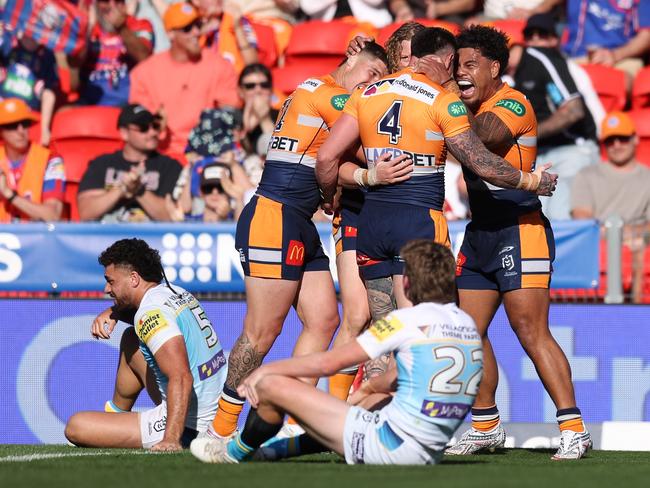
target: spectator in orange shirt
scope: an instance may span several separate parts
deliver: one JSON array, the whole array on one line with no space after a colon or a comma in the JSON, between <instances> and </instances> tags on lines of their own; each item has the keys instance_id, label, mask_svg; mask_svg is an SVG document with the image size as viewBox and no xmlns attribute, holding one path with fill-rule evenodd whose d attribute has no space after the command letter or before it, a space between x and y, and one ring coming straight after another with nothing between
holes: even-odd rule
<instances>
[{"instance_id":1,"label":"spectator in orange shirt","mask_svg":"<svg viewBox=\"0 0 650 488\"><path fill-rule=\"evenodd\" d=\"M200 26L198 11L189 3L178 3L170 6L165 13L163 21L171 43L170 49L154 55L136 67L131 74L130 101L144 106L153 113L159 114L166 123L166 129L160 149L168 155L181 160L187 143L188 135L199 119L201 111L206 108L240 107L240 101L237 90L237 77L230 63L221 56L212 50L202 49L199 42Z\"/></svg>"}]
</instances>

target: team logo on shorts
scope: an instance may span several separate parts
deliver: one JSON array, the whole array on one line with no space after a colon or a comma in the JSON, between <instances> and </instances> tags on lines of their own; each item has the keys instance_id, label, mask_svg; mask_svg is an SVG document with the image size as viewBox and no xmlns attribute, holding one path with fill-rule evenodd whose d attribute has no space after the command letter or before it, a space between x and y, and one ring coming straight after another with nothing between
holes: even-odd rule
<instances>
[{"instance_id":1,"label":"team logo on shorts","mask_svg":"<svg viewBox=\"0 0 650 488\"><path fill-rule=\"evenodd\" d=\"M453 403L439 402L424 400L420 412L429 417L452 419L463 419L466 415L470 407L466 404L460 403Z\"/></svg>"},{"instance_id":2,"label":"team logo on shorts","mask_svg":"<svg viewBox=\"0 0 650 488\"><path fill-rule=\"evenodd\" d=\"M286 264L293 266L301 266L304 264L305 252L305 248L303 243L292 239L289 243L286 259Z\"/></svg>"},{"instance_id":3,"label":"team logo on shorts","mask_svg":"<svg viewBox=\"0 0 650 488\"><path fill-rule=\"evenodd\" d=\"M514 259L512 255L513 254L507 254L502 257L502 268L508 271L512 271L514 269L515 265Z\"/></svg>"},{"instance_id":4,"label":"team logo on shorts","mask_svg":"<svg viewBox=\"0 0 650 488\"><path fill-rule=\"evenodd\" d=\"M364 442L365 434L357 432L354 432L352 438L352 453L355 464L364 464Z\"/></svg>"},{"instance_id":5,"label":"team logo on shorts","mask_svg":"<svg viewBox=\"0 0 650 488\"><path fill-rule=\"evenodd\" d=\"M467 259L462 252L459 252L458 255L456 265L456 276L461 276L462 272L462 268L465 263Z\"/></svg>"}]
</instances>

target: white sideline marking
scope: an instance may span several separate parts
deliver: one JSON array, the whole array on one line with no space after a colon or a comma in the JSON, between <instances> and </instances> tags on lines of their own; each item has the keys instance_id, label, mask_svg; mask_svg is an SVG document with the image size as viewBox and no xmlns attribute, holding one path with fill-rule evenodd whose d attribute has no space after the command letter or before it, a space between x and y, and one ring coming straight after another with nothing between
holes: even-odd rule
<instances>
[{"instance_id":1,"label":"white sideline marking","mask_svg":"<svg viewBox=\"0 0 650 488\"><path fill-rule=\"evenodd\" d=\"M71 457L94 456L103 456L108 455L123 454L123 452L103 451L97 452L89 452L67 453L28 454L30 455L11 456L0 457L0 462L29 462L50 459L55 459ZM130 455L151 454L148 452L140 452L137 451L133 452L129 452Z\"/></svg>"}]
</instances>

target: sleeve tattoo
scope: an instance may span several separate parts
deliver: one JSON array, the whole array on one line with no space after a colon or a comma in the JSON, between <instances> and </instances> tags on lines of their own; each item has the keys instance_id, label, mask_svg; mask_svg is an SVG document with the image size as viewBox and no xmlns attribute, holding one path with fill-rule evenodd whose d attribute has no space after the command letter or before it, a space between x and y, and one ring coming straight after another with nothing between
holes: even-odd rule
<instances>
[{"instance_id":1,"label":"sleeve tattoo","mask_svg":"<svg viewBox=\"0 0 650 488\"><path fill-rule=\"evenodd\" d=\"M511 146L514 142L513 135L508 127L497 115L492 112L487 112L476 117L472 126L477 136L484 144L488 148L501 148L505 146Z\"/></svg>"},{"instance_id":2,"label":"sleeve tattoo","mask_svg":"<svg viewBox=\"0 0 650 488\"><path fill-rule=\"evenodd\" d=\"M484 180L494 185L506 188L516 188L520 180L520 171L514 168L502 158L490 152L471 129L460 134L446 139L447 146L450 152L457 160Z\"/></svg>"},{"instance_id":3,"label":"sleeve tattoo","mask_svg":"<svg viewBox=\"0 0 650 488\"><path fill-rule=\"evenodd\" d=\"M372 321L378 320L397 308L393 290L393 282L391 277L370 280L366 280L366 285L368 296L369 307Z\"/></svg>"},{"instance_id":4,"label":"sleeve tattoo","mask_svg":"<svg viewBox=\"0 0 650 488\"><path fill-rule=\"evenodd\" d=\"M242 333L231 350L228 360L228 371L225 383L229 388L235 390L243 380L252 372L260 366L266 354L257 350L245 333Z\"/></svg>"}]
</instances>

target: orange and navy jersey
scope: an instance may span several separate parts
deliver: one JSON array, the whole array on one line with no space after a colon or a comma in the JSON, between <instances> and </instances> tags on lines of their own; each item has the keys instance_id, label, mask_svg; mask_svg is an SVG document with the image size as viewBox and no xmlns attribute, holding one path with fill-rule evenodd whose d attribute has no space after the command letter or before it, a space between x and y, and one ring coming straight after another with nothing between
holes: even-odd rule
<instances>
[{"instance_id":1,"label":"orange and navy jersey","mask_svg":"<svg viewBox=\"0 0 650 488\"><path fill-rule=\"evenodd\" d=\"M405 203L441 210L444 203L444 172L447 150L445 139L462 133L470 128L466 107L455 94L447 91L423 75L415 73L408 67L382 79L364 89L356 90L346 105L344 112L358 119L361 141L368 166L372 168L381 154L388 152L394 157L404 154L410 155L414 167L409 180L397 184L374 187L367 191L366 200Z\"/></svg>"},{"instance_id":2,"label":"orange and navy jersey","mask_svg":"<svg viewBox=\"0 0 650 488\"><path fill-rule=\"evenodd\" d=\"M316 157L319 149L329 134L329 128L338 120L349 96L345 89L335 84L331 74L322 77L306 79L284 103L280 112L270 141L264 169L257 193L296 208L311 216L320 204L320 192L315 176Z\"/></svg>"},{"instance_id":3,"label":"orange and navy jersey","mask_svg":"<svg viewBox=\"0 0 650 488\"><path fill-rule=\"evenodd\" d=\"M530 103L523 94L504 83L500 89L489 99L482 104L476 114L478 116L487 112L492 112L507 126L513 136L513 144L508 143L501 148L490 148L492 152L502 157L515 168L527 172L534 171L537 151L537 123L535 114ZM522 190L501 188L483 181L474 172L463 167L464 174L468 189L470 206L473 220L492 221L524 214L540 208L541 204L537 196L530 192Z\"/></svg>"}]
</instances>

